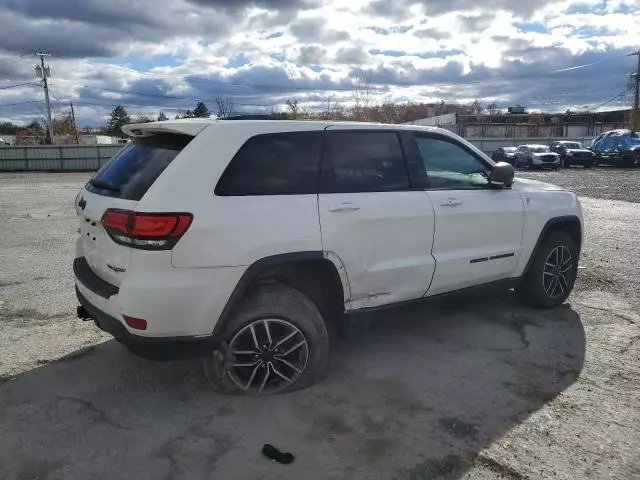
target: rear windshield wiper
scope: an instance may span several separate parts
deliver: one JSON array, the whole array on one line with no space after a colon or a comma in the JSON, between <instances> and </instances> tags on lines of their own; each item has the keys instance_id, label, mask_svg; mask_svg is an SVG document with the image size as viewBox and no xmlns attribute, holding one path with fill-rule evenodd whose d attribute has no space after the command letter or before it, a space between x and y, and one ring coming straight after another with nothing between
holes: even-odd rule
<instances>
[{"instance_id":1,"label":"rear windshield wiper","mask_svg":"<svg viewBox=\"0 0 640 480\"><path fill-rule=\"evenodd\" d=\"M120 191L120 188L113 185L109 183L102 181L98 179L92 179L89 181L90 185L91 185L97 188L116 192Z\"/></svg>"}]
</instances>

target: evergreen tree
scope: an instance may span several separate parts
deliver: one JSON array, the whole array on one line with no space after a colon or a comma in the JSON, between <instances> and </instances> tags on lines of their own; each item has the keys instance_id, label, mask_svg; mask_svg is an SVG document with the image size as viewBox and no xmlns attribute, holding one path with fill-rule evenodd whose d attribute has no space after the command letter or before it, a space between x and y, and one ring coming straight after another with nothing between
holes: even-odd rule
<instances>
[{"instance_id":1,"label":"evergreen tree","mask_svg":"<svg viewBox=\"0 0 640 480\"><path fill-rule=\"evenodd\" d=\"M195 117L202 118L206 118L210 117L210 113L206 105L202 102L198 102L195 108L192 113L194 118Z\"/></svg>"},{"instance_id":2,"label":"evergreen tree","mask_svg":"<svg viewBox=\"0 0 640 480\"><path fill-rule=\"evenodd\" d=\"M124 135L120 129L125 125L131 123L131 119L128 114L126 110L122 105L117 105L111 113L107 121L107 126L106 130L109 135L113 136L124 137Z\"/></svg>"}]
</instances>

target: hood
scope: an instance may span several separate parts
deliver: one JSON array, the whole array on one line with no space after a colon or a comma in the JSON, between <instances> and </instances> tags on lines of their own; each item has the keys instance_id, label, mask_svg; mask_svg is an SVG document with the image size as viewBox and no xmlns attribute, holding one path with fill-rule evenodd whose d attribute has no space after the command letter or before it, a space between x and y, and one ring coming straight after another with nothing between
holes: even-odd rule
<instances>
[{"instance_id":1,"label":"hood","mask_svg":"<svg viewBox=\"0 0 640 480\"><path fill-rule=\"evenodd\" d=\"M516 177L514 180L513 187L519 191L565 191L565 189L556 185L535 180L520 178Z\"/></svg>"},{"instance_id":2,"label":"hood","mask_svg":"<svg viewBox=\"0 0 640 480\"><path fill-rule=\"evenodd\" d=\"M542 156L553 155L557 155L557 153L550 151L546 152L532 152L534 156Z\"/></svg>"},{"instance_id":3,"label":"hood","mask_svg":"<svg viewBox=\"0 0 640 480\"><path fill-rule=\"evenodd\" d=\"M591 150L587 149L567 149L565 150L569 153L588 153L588 154L592 153Z\"/></svg>"}]
</instances>

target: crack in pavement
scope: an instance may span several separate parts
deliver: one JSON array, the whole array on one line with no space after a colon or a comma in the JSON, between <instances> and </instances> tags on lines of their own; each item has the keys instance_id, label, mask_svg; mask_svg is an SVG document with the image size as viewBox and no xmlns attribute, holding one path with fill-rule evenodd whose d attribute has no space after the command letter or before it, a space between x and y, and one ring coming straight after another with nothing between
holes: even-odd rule
<instances>
[{"instance_id":1,"label":"crack in pavement","mask_svg":"<svg viewBox=\"0 0 640 480\"><path fill-rule=\"evenodd\" d=\"M595 306L588 304L580 302L576 302L576 304L586 308L610 313L614 316L625 320L630 324L636 324L640 323L640 318L636 313L631 311L627 313L616 309Z\"/></svg>"},{"instance_id":2,"label":"crack in pavement","mask_svg":"<svg viewBox=\"0 0 640 480\"><path fill-rule=\"evenodd\" d=\"M110 418L108 414L103 410L99 408L94 404L90 401L85 399L74 397L65 396L57 397L56 402L62 400L71 402L79 404L89 411L97 415L97 421L114 427L118 429L125 430L131 430L128 426L123 425Z\"/></svg>"}]
</instances>

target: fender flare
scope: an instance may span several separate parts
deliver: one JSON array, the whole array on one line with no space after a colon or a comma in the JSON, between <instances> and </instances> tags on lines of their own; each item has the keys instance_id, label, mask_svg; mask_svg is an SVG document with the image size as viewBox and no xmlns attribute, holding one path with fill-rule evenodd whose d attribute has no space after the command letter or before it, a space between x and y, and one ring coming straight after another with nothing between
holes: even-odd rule
<instances>
[{"instance_id":1,"label":"fender flare","mask_svg":"<svg viewBox=\"0 0 640 480\"><path fill-rule=\"evenodd\" d=\"M531 267L532 263L549 231L554 227L552 226L562 223L573 223L577 225L579 229L580 239L578 246L578 253L580 253L583 239L583 231L582 224L579 217L575 215L567 215L563 216L555 217L548 220L543 227L539 235L531 254L523 271L522 276L524 277L528 272Z\"/></svg>"},{"instance_id":2,"label":"fender flare","mask_svg":"<svg viewBox=\"0 0 640 480\"><path fill-rule=\"evenodd\" d=\"M227 301L215 327L213 332L214 336L220 334L234 306L237 302L244 295L254 279L258 278L261 273L271 268L292 263L308 261L329 261L334 268L335 273L341 284L345 302L350 299L350 285L348 279L346 270L342 261L338 256L331 252L315 251L300 251L273 255L259 259L252 264L245 270Z\"/></svg>"}]
</instances>

